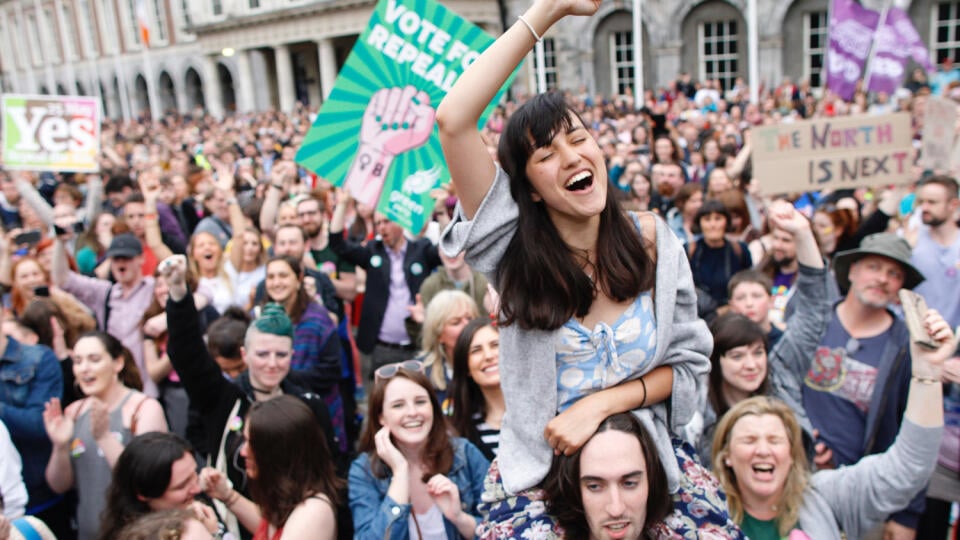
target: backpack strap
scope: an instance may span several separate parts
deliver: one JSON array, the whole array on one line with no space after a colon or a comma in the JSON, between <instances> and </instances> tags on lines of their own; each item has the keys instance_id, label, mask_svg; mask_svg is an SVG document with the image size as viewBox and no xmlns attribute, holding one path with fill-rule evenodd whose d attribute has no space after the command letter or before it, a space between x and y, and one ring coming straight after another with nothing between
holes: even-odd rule
<instances>
[{"instance_id":1,"label":"backpack strap","mask_svg":"<svg viewBox=\"0 0 960 540\"><path fill-rule=\"evenodd\" d=\"M114 288L117 284L111 284L111 285L107 292L104 302L103 321L101 331L108 333L108 325L111 312L111 299Z\"/></svg>"}]
</instances>

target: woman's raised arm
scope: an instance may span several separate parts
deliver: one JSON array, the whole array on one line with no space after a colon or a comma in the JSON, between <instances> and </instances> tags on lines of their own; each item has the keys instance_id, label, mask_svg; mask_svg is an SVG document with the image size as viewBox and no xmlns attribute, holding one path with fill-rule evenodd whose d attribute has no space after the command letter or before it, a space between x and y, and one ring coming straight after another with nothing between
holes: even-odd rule
<instances>
[{"instance_id":1,"label":"woman's raised arm","mask_svg":"<svg viewBox=\"0 0 960 540\"><path fill-rule=\"evenodd\" d=\"M516 67L552 25L566 15L592 15L598 8L601 0L535 0L532 6L502 35L481 54L460 77L438 107L436 119L443 151L460 201L467 218L471 220L494 179L495 167L477 126L480 116Z\"/></svg>"}]
</instances>

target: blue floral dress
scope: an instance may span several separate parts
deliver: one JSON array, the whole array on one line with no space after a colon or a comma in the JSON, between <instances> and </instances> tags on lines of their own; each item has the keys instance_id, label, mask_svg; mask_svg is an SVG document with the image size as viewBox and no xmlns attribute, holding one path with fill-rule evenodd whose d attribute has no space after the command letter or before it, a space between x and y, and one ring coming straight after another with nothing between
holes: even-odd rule
<instances>
[{"instance_id":1,"label":"blue floral dress","mask_svg":"<svg viewBox=\"0 0 960 540\"><path fill-rule=\"evenodd\" d=\"M600 321L592 331L573 318L563 325L557 349L557 369L558 411L562 412L583 396L626 381L633 374L646 372L656 353L656 324L652 297L649 291L639 295L612 326ZM692 447L678 439L673 439L674 451L681 474L679 489L673 496L674 512L650 531L655 538L683 539L742 538L742 533L729 516L726 500L715 477L700 464ZM548 513L543 489L534 488L510 496L503 487L498 466L495 460L487 474L479 511L485 517L478 529L478 536L484 540L499 538L519 538L527 540L551 540L565 537L564 531Z\"/></svg>"}]
</instances>

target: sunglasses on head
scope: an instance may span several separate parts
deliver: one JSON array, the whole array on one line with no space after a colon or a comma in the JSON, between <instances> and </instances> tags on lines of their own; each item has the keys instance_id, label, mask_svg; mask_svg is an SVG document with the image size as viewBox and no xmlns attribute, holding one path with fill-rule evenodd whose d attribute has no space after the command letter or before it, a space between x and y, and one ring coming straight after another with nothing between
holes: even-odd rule
<instances>
[{"instance_id":1,"label":"sunglasses on head","mask_svg":"<svg viewBox=\"0 0 960 540\"><path fill-rule=\"evenodd\" d=\"M374 372L375 381L379 381L389 379L395 376L401 369L423 373L423 363L417 360L408 360L400 362L383 365Z\"/></svg>"}]
</instances>

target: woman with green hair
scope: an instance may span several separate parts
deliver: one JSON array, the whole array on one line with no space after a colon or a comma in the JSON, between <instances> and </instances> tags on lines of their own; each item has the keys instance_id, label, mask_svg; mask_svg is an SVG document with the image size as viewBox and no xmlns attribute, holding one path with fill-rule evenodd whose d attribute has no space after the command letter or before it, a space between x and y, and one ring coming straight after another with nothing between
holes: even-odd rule
<instances>
[{"instance_id":1,"label":"woman with green hair","mask_svg":"<svg viewBox=\"0 0 960 540\"><path fill-rule=\"evenodd\" d=\"M290 372L294 331L293 323L279 304L267 304L257 319L248 327L241 355L248 368L234 383L224 377L205 345L196 307L186 284L186 258L179 254L165 259L158 268L170 287L169 298L166 308L168 323L168 354L183 383L192 404L204 419L204 443L202 449L206 454L208 464L227 476L235 490L246 497L250 497L247 477L240 451L243 444L243 420L254 403L286 394L296 396L310 407L327 437L329 448L337 449L328 412L320 397L304 389ZM239 539L239 526L227 503L217 503L218 511L227 517L227 527ZM335 455L334 463L342 460Z\"/></svg>"}]
</instances>

